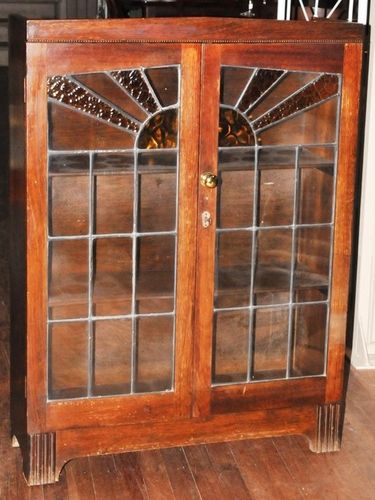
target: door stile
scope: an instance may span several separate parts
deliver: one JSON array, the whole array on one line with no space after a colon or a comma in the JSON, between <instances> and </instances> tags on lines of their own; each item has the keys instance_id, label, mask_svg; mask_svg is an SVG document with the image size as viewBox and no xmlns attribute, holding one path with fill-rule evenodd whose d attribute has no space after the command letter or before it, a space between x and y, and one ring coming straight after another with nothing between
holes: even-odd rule
<instances>
[{"instance_id":1,"label":"door stile","mask_svg":"<svg viewBox=\"0 0 375 500\"><path fill-rule=\"evenodd\" d=\"M199 147L200 124L199 120L201 64L201 49L199 45L192 45L182 45L181 60L181 111L179 144L180 144L179 206L178 215L178 245L176 309L176 347L175 388L179 398L179 405L178 412L180 416L190 416L192 405L194 308L195 298L197 218L197 206Z\"/></svg>"},{"instance_id":2,"label":"door stile","mask_svg":"<svg viewBox=\"0 0 375 500\"><path fill-rule=\"evenodd\" d=\"M355 125L357 122L360 109L359 103L361 88L362 46L358 44L346 44L344 51L342 96L340 115L339 146L338 169L336 195L336 206L341 208L335 212L335 229L333 247L333 263L331 309L329 332L327 370L326 402L335 402L340 400L342 394L343 380L343 370L345 359L345 333L347 329L347 312L349 296L350 277L350 264L352 252L353 224L353 207L355 194L356 161L358 138L358 129Z\"/></svg>"},{"instance_id":3,"label":"door stile","mask_svg":"<svg viewBox=\"0 0 375 500\"><path fill-rule=\"evenodd\" d=\"M46 164L47 138L47 132L46 125L47 121L45 101L46 89L46 44L35 44L27 47L28 61L25 90L27 128L26 137L27 156L26 163L27 215L26 243L27 247L27 262L30 264L27 269L27 287L28 293L26 322L29 334L27 340L27 375L26 391L28 403L28 430L30 434L44 431L45 419L47 376L46 363L47 357L46 340L47 336L45 320L47 299L46 295L47 273L46 259L47 251L47 200L45 194L47 190L47 181L45 169L40 167Z\"/></svg>"},{"instance_id":4,"label":"door stile","mask_svg":"<svg viewBox=\"0 0 375 500\"><path fill-rule=\"evenodd\" d=\"M207 416L210 412L210 392L212 365L212 345L214 290L215 244L217 190L203 185L199 182L198 208L198 231L196 309L196 334L194 348L194 393L193 416ZM201 136L199 160L199 176L206 172L210 172L216 176L218 172L218 119L220 80L221 47L217 45L202 45L202 82L200 122L201 126Z\"/></svg>"}]
</instances>

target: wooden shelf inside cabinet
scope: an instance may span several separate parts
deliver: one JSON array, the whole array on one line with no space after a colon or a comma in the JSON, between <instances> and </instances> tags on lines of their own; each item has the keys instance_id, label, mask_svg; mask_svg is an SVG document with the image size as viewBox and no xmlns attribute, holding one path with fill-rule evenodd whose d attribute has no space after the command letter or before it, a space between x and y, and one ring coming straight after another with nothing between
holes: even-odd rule
<instances>
[{"instance_id":1,"label":"wooden shelf inside cabinet","mask_svg":"<svg viewBox=\"0 0 375 500\"><path fill-rule=\"evenodd\" d=\"M333 451L339 449L345 342L356 169L358 117L364 30L360 25L333 23L328 38L323 24L293 22L200 18L58 21L11 20L11 132L12 432L22 447L25 477L30 485L57 481L63 465L74 457L247 438L295 434L307 435L312 451Z\"/></svg>"}]
</instances>

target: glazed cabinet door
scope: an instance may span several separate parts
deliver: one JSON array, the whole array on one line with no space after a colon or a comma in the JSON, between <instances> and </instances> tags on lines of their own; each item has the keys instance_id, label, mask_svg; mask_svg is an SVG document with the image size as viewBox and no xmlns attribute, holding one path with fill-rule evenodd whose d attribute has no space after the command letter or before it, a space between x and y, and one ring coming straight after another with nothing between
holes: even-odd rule
<instances>
[{"instance_id":1,"label":"glazed cabinet door","mask_svg":"<svg viewBox=\"0 0 375 500\"><path fill-rule=\"evenodd\" d=\"M343 307L346 303L349 271L346 253L350 247L351 201L348 196L353 184L353 166L346 158L355 134L355 124L350 138L340 125L340 119L347 123L348 117L344 103L353 99L352 79L342 71L350 56L339 46L239 45L205 47L203 78L199 209L202 219L199 229L199 266L196 358L195 415L203 415L325 402L339 397L345 326ZM210 82L216 79L219 83L214 89ZM341 218L344 209L348 220Z\"/></svg>"},{"instance_id":2,"label":"glazed cabinet door","mask_svg":"<svg viewBox=\"0 0 375 500\"><path fill-rule=\"evenodd\" d=\"M28 138L34 145L28 159L28 171L40 188L30 193L30 204L40 208L40 220L31 219L28 245L34 276L38 276L30 308L42 311L34 318L29 337L31 371L30 394L47 429L102 424L129 423L157 419L178 418L189 415L191 402L192 324L194 269L196 202L197 127L193 125L198 114L199 50L194 46L153 46L117 44L77 44L36 44L29 47L28 89L35 94L27 100L29 124L38 124L40 128L29 125Z\"/></svg>"}]
</instances>

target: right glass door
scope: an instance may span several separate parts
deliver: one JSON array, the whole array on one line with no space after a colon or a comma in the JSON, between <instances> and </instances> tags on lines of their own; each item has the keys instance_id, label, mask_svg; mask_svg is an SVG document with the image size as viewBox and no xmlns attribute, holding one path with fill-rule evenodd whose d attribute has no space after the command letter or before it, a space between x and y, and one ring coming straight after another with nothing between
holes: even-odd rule
<instances>
[{"instance_id":1,"label":"right glass door","mask_svg":"<svg viewBox=\"0 0 375 500\"><path fill-rule=\"evenodd\" d=\"M244 64L245 57L231 65L229 57L217 56L216 69L220 76L218 99L218 113L219 127L216 172L218 183L214 201L216 216L211 238L214 249L214 282L212 297L210 405L213 409L218 399L252 392L255 382L274 382L281 391L277 398L282 400L282 389L288 381L325 377L326 371L327 348L330 308L336 177L340 103L341 75L334 71L287 68L285 64Z\"/></svg>"}]
</instances>

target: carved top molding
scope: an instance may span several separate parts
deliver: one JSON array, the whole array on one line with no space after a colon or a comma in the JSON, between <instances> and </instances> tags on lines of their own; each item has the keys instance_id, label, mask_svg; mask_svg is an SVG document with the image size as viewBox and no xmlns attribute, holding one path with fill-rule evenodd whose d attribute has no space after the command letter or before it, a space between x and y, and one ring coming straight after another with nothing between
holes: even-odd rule
<instances>
[{"instance_id":1,"label":"carved top molding","mask_svg":"<svg viewBox=\"0 0 375 500\"><path fill-rule=\"evenodd\" d=\"M287 21L220 18L201 18L176 18L172 20L167 18L141 19L79 20L49 20L45 21L33 20L26 21L26 41L33 43L244 43L248 44L263 43L324 43L362 43L367 30L364 26L357 24L344 23L332 21L310 23L308 30L304 21Z\"/></svg>"}]
</instances>

